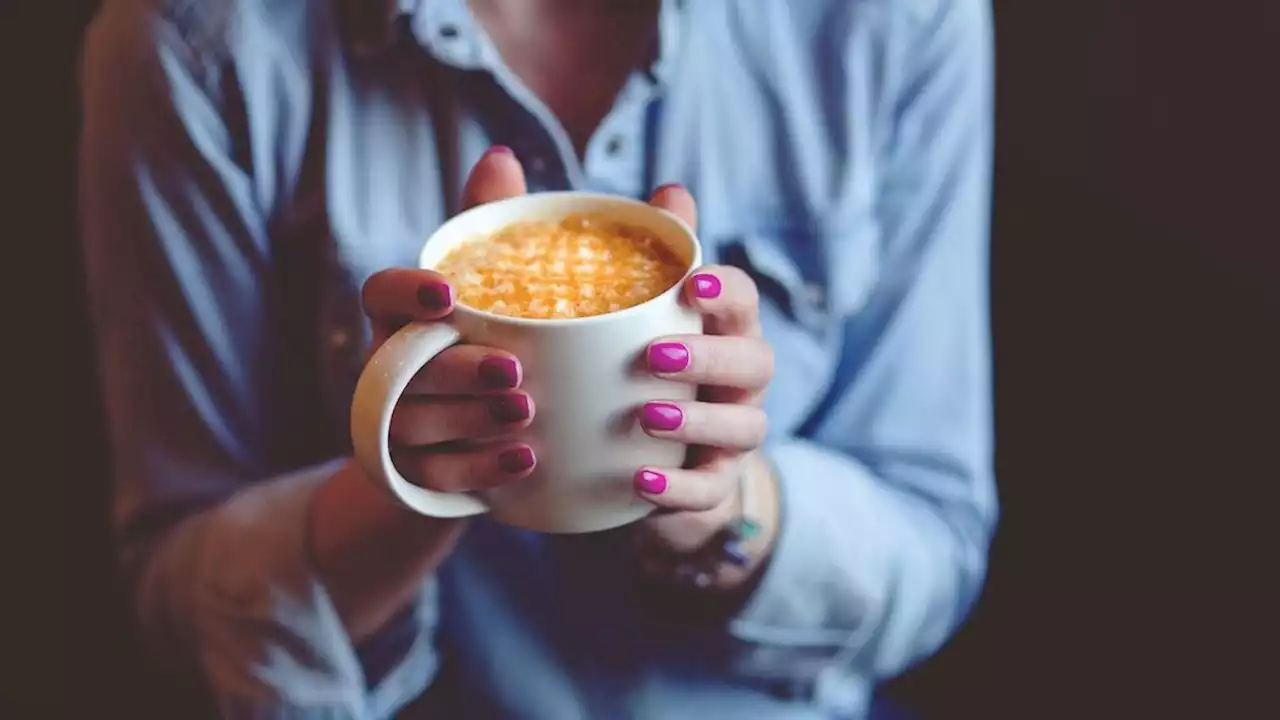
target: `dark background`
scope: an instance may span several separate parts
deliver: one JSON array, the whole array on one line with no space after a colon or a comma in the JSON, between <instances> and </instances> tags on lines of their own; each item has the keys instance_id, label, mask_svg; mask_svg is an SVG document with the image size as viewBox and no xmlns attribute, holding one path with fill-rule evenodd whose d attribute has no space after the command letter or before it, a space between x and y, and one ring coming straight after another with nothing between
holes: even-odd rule
<instances>
[{"instance_id":1,"label":"dark background","mask_svg":"<svg viewBox=\"0 0 1280 720\"><path fill-rule=\"evenodd\" d=\"M1004 513L984 597L969 622L939 655L889 686L889 693L932 717L1233 717L1263 686L1264 660L1245 660L1245 650L1269 658L1274 637L1262 611L1274 611L1275 541L1267 529L1263 492L1280 478L1273 456L1280 367L1279 153L1280 13L1273 2L997 1L998 131L993 298L997 369L998 471ZM68 476L76 488L66 562L72 606L57 619L69 643L49 669L77 679L68 698L121 709L140 696L135 649L111 578L105 519L104 457L88 338L71 332L65 421L74 444ZM32 91L54 107L39 123L52 137L38 144L54 207L40 226L66 272L69 327L84 328L74 244L73 170L78 114L73 77L76 46L92 3L82 0L58 5L49 80Z\"/></svg>"}]
</instances>

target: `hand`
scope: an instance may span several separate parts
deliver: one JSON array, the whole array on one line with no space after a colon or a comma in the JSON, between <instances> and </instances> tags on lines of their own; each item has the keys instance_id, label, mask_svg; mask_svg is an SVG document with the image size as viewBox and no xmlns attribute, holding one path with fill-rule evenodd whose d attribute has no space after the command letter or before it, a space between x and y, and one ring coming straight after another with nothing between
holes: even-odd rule
<instances>
[{"instance_id":1,"label":"hand","mask_svg":"<svg viewBox=\"0 0 1280 720\"><path fill-rule=\"evenodd\" d=\"M407 480L428 489L445 492L481 490L529 476L536 462L532 448L511 436L529 425L536 410L530 397L521 390L522 370L518 359L505 350L464 344L450 347L425 366L410 383L393 412L388 438L394 463ZM372 352L407 322L438 320L453 310L453 295L444 278L428 270L392 269L374 274L363 287L363 305L375 331ZM506 150L494 149L478 162L467 185L464 206L468 207L525 193L525 183L519 163Z\"/></svg>"},{"instance_id":2,"label":"hand","mask_svg":"<svg viewBox=\"0 0 1280 720\"><path fill-rule=\"evenodd\" d=\"M747 580L768 555L777 526L777 502L774 476L758 450L766 436L767 419L760 402L774 372L774 352L762 336L756 285L744 272L734 267L710 266L697 270L684 287L684 300L704 316L705 334L660 338L647 348L648 369L659 377L699 385L698 400L691 402L672 402L657 398L640 409L641 425L649 435L691 445L684 468L641 467L634 478L637 493L660 509L642 524L639 535L644 567L652 573L669 574L677 562L699 551L740 512L739 481L744 477L757 500L760 533L748 543L747 555L739 565L727 564L713 579L718 586L729 589ZM695 226L696 210L692 197L681 187L664 187L650 200Z\"/></svg>"},{"instance_id":3,"label":"hand","mask_svg":"<svg viewBox=\"0 0 1280 720\"><path fill-rule=\"evenodd\" d=\"M486 487L527 477L536 461L527 446L513 440L479 446L496 435L517 431L528 424L536 409L520 389L522 378L520 363L507 352L476 346L458 346L440 354L417 376L395 409L390 433L395 461L405 478L434 490L453 491ZM448 555L466 524L464 520L428 518L406 510L369 480L352 460L320 486L310 507L308 551L352 640L357 643L373 634L420 593L423 581ZM398 268L373 275L363 288L363 307L373 323L375 349L401 326L412 320L436 320L452 311L452 294L438 274ZM495 148L476 164L465 188L465 207L525 193L525 180L519 164L510 153Z\"/></svg>"}]
</instances>

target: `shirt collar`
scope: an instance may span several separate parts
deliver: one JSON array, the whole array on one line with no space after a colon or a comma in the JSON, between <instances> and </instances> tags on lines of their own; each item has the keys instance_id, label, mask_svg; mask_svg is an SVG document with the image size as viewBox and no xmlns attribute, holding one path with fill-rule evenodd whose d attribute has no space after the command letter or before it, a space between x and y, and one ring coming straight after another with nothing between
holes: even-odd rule
<instances>
[{"instance_id":1,"label":"shirt collar","mask_svg":"<svg viewBox=\"0 0 1280 720\"><path fill-rule=\"evenodd\" d=\"M409 17L413 34L419 43L441 62L466 69L477 69L497 60L496 51L470 10L467 0L397 0L400 13ZM670 78L675 56L680 45L685 0L662 0L658 22L658 40L654 57L647 70L649 76L658 84L665 84Z\"/></svg>"}]
</instances>

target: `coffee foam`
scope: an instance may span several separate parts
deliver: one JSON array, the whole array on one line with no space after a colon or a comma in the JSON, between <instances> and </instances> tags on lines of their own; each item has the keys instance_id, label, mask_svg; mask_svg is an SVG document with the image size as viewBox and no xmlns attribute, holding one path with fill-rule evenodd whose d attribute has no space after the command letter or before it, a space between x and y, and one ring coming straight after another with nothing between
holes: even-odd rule
<instances>
[{"instance_id":1,"label":"coffee foam","mask_svg":"<svg viewBox=\"0 0 1280 720\"><path fill-rule=\"evenodd\" d=\"M559 222L522 222L511 225L491 236L470 240L451 250L435 268L450 280L459 301L471 308L500 315L529 318L574 318L606 314L644 303L671 288L682 279L686 266L667 246L646 229L591 215L573 215Z\"/></svg>"}]
</instances>

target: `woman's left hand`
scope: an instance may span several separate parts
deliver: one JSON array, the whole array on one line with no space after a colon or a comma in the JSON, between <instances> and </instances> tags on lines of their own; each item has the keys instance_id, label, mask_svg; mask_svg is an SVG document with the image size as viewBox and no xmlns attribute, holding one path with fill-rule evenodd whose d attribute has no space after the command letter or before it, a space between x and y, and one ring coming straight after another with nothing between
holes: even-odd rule
<instances>
[{"instance_id":1,"label":"woman's left hand","mask_svg":"<svg viewBox=\"0 0 1280 720\"><path fill-rule=\"evenodd\" d=\"M686 283L683 299L704 317L704 334L667 337L652 342L647 351L648 368L658 377L698 385L697 400L678 402L655 398L640 409L640 424L649 435L690 445L688 460L682 468L644 467L635 474L635 491L660 509L644 521L639 537L643 564L650 573L670 575L733 522L741 512L740 481L748 483L756 502L758 534L746 544L744 556L718 567L710 581L721 587L732 587L747 579L768 554L777 522L775 478L758 451L766 436L767 419L761 401L775 369L772 347L762 338L756 286L749 276L735 267L710 266L698 269ZM696 212L692 198L684 188L668 186L657 191L650 202L671 211L695 228Z\"/></svg>"}]
</instances>

